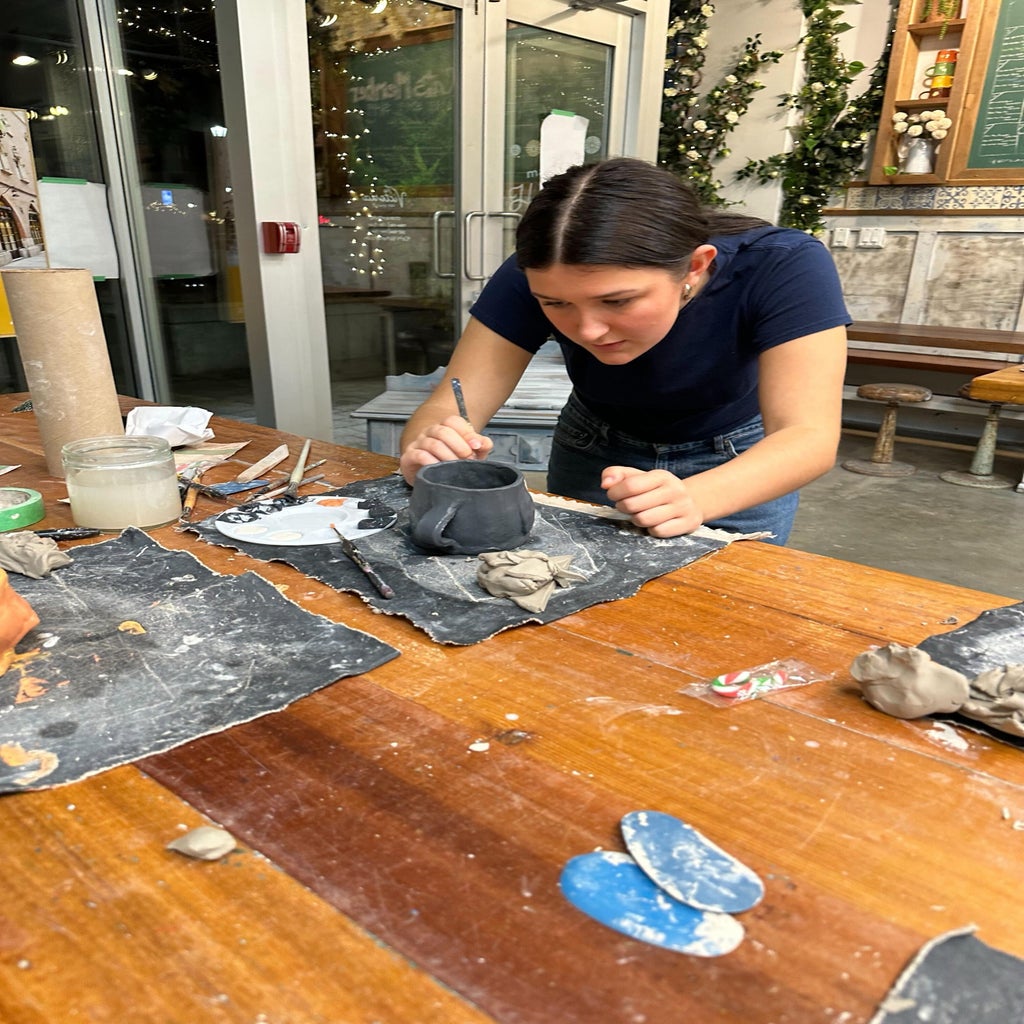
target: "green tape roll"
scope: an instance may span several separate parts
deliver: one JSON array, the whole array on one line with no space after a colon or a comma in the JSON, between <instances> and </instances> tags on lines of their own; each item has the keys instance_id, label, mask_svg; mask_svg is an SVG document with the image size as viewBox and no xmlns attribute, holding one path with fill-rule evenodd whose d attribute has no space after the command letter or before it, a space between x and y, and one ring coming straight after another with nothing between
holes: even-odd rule
<instances>
[{"instance_id":1,"label":"green tape roll","mask_svg":"<svg viewBox=\"0 0 1024 1024\"><path fill-rule=\"evenodd\" d=\"M40 521L45 515L43 500L40 493L32 489L7 487L0 489L0 532L23 529Z\"/></svg>"}]
</instances>

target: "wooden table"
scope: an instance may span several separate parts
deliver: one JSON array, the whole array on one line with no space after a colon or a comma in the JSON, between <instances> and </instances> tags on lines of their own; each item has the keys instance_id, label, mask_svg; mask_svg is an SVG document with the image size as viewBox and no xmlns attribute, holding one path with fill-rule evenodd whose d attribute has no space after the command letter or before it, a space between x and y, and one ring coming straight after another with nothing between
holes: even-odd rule
<instances>
[{"instance_id":1,"label":"wooden table","mask_svg":"<svg viewBox=\"0 0 1024 1024\"><path fill-rule=\"evenodd\" d=\"M749 541L644 585L635 597L591 608L548 625L517 628L470 647L441 647L402 619L376 614L353 595L336 592L282 564L258 563L165 526L151 534L168 548L186 548L221 573L254 569L307 609L376 635L403 653L365 676L342 680L277 713L67 787L0 798L0 1019L7 1024L66 1021L381 1024L678 1024L683 1021L749 1024L867 1021L910 957L930 938L973 921L985 943L1024 955L1020 868L1024 853L1024 754L1010 746L969 732L957 746L935 722L899 722L866 706L846 669L872 643L917 643L1008 599ZM568 858L597 847L620 849L619 816L643 807L676 813L751 865L767 883L766 899L743 917L748 936L736 952L714 961L690 958L627 939L580 914L559 895L558 876ZM799 657L836 679L723 710L679 693L690 682L781 657ZM22 463L3 483L37 487L47 498L46 528L70 523L61 482L47 478L31 414L9 412L18 396L0 397L0 463ZM164 849L183 828L220 823L239 839L240 849L217 863L193 861ZM313 443L332 485L385 474L395 462L369 453ZM217 440L249 439L248 463L294 436L214 418Z\"/></svg>"}]
</instances>

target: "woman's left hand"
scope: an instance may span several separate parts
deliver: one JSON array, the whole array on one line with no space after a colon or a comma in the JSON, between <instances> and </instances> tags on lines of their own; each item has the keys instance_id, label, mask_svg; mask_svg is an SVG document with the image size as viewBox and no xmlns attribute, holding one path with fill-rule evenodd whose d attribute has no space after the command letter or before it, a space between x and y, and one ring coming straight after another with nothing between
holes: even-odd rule
<instances>
[{"instance_id":1,"label":"woman's left hand","mask_svg":"<svg viewBox=\"0 0 1024 1024\"><path fill-rule=\"evenodd\" d=\"M666 538L690 533L703 523L702 513L688 490L685 482L666 470L644 471L629 467L613 466L605 469L602 475L601 485L618 510L629 515L634 524L647 530L652 536Z\"/></svg>"}]
</instances>

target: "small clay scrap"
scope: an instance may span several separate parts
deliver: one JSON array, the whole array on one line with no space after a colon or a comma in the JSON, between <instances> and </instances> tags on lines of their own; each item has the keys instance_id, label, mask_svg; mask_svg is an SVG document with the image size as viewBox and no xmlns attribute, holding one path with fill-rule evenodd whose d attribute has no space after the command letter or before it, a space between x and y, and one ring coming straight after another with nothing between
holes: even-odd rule
<instances>
[{"instance_id":1,"label":"small clay scrap","mask_svg":"<svg viewBox=\"0 0 1024 1024\"><path fill-rule=\"evenodd\" d=\"M200 826L167 844L168 849L196 859L212 861L217 860L236 849L236 840L227 830L210 826Z\"/></svg>"},{"instance_id":2,"label":"small clay scrap","mask_svg":"<svg viewBox=\"0 0 1024 1024\"><path fill-rule=\"evenodd\" d=\"M60 550L55 540L51 538L40 537L29 531L0 534L0 568L27 576L34 579L42 579L54 569L70 564L73 560L67 553Z\"/></svg>"},{"instance_id":3,"label":"small clay scrap","mask_svg":"<svg viewBox=\"0 0 1024 1024\"><path fill-rule=\"evenodd\" d=\"M556 586L567 587L573 582L587 580L584 574L570 567L572 555L550 556L541 551L524 550L485 552L479 555L481 563L477 575L478 583L493 596L508 598L526 611L543 612Z\"/></svg>"},{"instance_id":4,"label":"small clay scrap","mask_svg":"<svg viewBox=\"0 0 1024 1024\"><path fill-rule=\"evenodd\" d=\"M893 643L861 654L852 662L851 673L860 684L865 699L877 709L899 718L911 719L933 714L956 712L996 730L1024 737L1024 665L1007 665L986 670L972 679L955 670L934 661L926 651Z\"/></svg>"}]
</instances>

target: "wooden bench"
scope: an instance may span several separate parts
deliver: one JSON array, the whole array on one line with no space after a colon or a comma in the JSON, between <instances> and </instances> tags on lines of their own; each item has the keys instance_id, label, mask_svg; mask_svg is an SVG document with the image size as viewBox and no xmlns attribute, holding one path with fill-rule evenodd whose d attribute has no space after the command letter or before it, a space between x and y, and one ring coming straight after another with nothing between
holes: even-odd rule
<instances>
[{"instance_id":1,"label":"wooden bench","mask_svg":"<svg viewBox=\"0 0 1024 1024\"><path fill-rule=\"evenodd\" d=\"M1024 332L868 321L856 321L848 327L848 363L854 364L916 369L926 371L958 373L970 377L987 374L1024 360ZM1006 359L994 357L994 353L1006 353ZM936 351L915 351L906 349L931 349Z\"/></svg>"}]
</instances>

